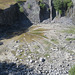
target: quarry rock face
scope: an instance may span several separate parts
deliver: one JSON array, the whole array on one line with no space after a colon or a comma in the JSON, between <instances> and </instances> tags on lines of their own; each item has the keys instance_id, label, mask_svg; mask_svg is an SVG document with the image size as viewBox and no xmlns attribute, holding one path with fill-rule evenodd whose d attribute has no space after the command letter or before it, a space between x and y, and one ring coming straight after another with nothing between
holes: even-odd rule
<instances>
[{"instance_id":1,"label":"quarry rock face","mask_svg":"<svg viewBox=\"0 0 75 75\"><path fill-rule=\"evenodd\" d=\"M50 18L50 9L51 5L49 5L49 0L44 0L40 2L39 0L34 0L30 1L32 0L27 0L26 2L22 4L22 5L24 9L24 13L32 23L38 23L42 22L42 21ZM40 7L41 4L43 5L41 6ZM44 7L41 7L43 6L44 4ZM50 0L50 1L51 1L52 0Z\"/></svg>"},{"instance_id":2,"label":"quarry rock face","mask_svg":"<svg viewBox=\"0 0 75 75\"><path fill-rule=\"evenodd\" d=\"M31 0L33 1L29 0L28 0L23 4L24 12L24 13L32 23L39 23L40 21L40 15L39 17L40 13L40 8L36 1L37 0Z\"/></svg>"},{"instance_id":3,"label":"quarry rock face","mask_svg":"<svg viewBox=\"0 0 75 75\"><path fill-rule=\"evenodd\" d=\"M49 0L43 0L41 3L45 5L44 8L40 7L40 20L42 23L42 21L47 19L50 18L50 9L49 4Z\"/></svg>"},{"instance_id":4,"label":"quarry rock face","mask_svg":"<svg viewBox=\"0 0 75 75\"><path fill-rule=\"evenodd\" d=\"M24 23L28 24L29 21L34 24L36 24L44 21L48 19L49 21L50 19L49 23L50 22L56 17L56 9L55 11L52 1L54 0L41 0L43 1L37 0L27 0L26 2L22 2L21 5L21 7L23 7L24 12L21 13L19 9L20 6L17 4L13 5L8 8L4 10L1 10L0 8L0 24L2 25L6 25L4 24L9 25L11 25L15 23L15 22L19 20L20 22L23 18L24 22ZM71 17L74 25L75 23L75 0L71 0L73 1L73 8L70 9L69 12L68 11L66 16ZM43 6L44 4L44 7L41 7ZM42 6L41 5L42 3Z\"/></svg>"},{"instance_id":5,"label":"quarry rock face","mask_svg":"<svg viewBox=\"0 0 75 75\"><path fill-rule=\"evenodd\" d=\"M14 24L14 21L15 23L18 18L18 10L17 12L18 7L16 3L15 5L9 6L11 7L4 10L0 10L0 24L3 25L10 25Z\"/></svg>"},{"instance_id":6,"label":"quarry rock face","mask_svg":"<svg viewBox=\"0 0 75 75\"><path fill-rule=\"evenodd\" d=\"M73 1L73 11L72 16L73 14L72 18L73 16L72 20L74 25L75 23L75 0L71 0Z\"/></svg>"}]
</instances>

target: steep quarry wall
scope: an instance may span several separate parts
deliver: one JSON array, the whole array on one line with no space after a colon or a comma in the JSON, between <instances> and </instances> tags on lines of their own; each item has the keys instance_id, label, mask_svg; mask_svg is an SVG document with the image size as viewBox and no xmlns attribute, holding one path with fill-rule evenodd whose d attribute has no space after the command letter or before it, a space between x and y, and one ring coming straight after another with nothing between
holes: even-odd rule
<instances>
[{"instance_id":1,"label":"steep quarry wall","mask_svg":"<svg viewBox=\"0 0 75 75\"><path fill-rule=\"evenodd\" d=\"M0 10L0 24L3 25L10 25L14 24L14 21L15 23L18 18L18 9L19 9L17 4L16 4L14 5L13 5L8 8L4 10Z\"/></svg>"},{"instance_id":2,"label":"steep quarry wall","mask_svg":"<svg viewBox=\"0 0 75 75\"><path fill-rule=\"evenodd\" d=\"M39 7L37 2L35 1L37 0L31 0L33 1L30 0L25 1L27 2L22 3L22 6L24 10L24 13L27 17L32 23L39 23L40 21L40 16L39 18L40 13L39 15L40 11L40 7Z\"/></svg>"},{"instance_id":3,"label":"steep quarry wall","mask_svg":"<svg viewBox=\"0 0 75 75\"><path fill-rule=\"evenodd\" d=\"M23 9L24 11L22 16L22 14L19 9L19 8L18 4L13 5L9 7L9 8L4 10L0 10L0 24L3 25L11 25L15 23L16 21L21 20L23 19L21 18L24 18L23 20L26 20L24 22L28 20L32 23L39 23L43 21L44 20L49 19L51 22L56 16L56 10L54 9L52 1L54 0L42 0L42 2L39 1L41 0L28 0L25 2L21 2L21 6ZM73 8L71 8L69 13L67 13L70 18L71 15L74 25L75 23L75 0L71 0L73 1L73 6L74 4ZM25 18L23 17L27 17Z\"/></svg>"},{"instance_id":4,"label":"steep quarry wall","mask_svg":"<svg viewBox=\"0 0 75 75\"><path fill-rule=\"evenodd\" d=\"M22 3L22 6L24 10L24 13L29 19L32 23L39 23L42 22L43 20L50 18L49 0L43 0L41 3L40 0L32 0L32 1L31 0L27 0L26 2ZM44 7L42 7L44 5ZM42 5L42 6L41 5Z\"/></svg>"},{"instance_id":5,"label":"steep quarry wall","mask_svg":"<svg viewBox=\"0 0 75 75\"><path fill-rule=\"evenodd\" d=\"M73 16L75 16L75 0L71 0L73 1Z\"/></svg>"},{"instance_id":6,"label":"steep quarry wall","mask_svg":"<svg viewBox=\"0 0 75 75\"><path fill-rule=\"evenodd\" d=\"M72 19L73 24L75 24L75 0L71 0L73 1L73 8Z\"/></svg>"}]
</instances>

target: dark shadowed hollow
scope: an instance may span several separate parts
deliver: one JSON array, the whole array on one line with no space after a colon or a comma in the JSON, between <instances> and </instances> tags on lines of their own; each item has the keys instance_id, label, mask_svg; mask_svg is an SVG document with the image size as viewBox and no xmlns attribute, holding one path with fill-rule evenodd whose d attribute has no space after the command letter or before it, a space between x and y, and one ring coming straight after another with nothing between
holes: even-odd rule
<instances>
[{"instance_id":1,"label":"dark shadowed hollow","mask_svg":"<svg viewBox=\"0 0 75 75\"><path fill-rule=\"evenodd\" d=\"M4 10L0 10L0 16L2 14L2 16L1 19L3 20L1 21L2 23L0 23L0 39L3 39L6 38L7 39L11 38L12 37L17 35L19 35L27 31L27 30L32 25L31 21L26 16L24 13L20 12L20 10L19 10L19 6L16 4L11 6L11 7ZM11 8L15 9L15 10L11 10ZM15 7L17 7L15 8ZM15 10L17 10L15 11ZM12 12L13 12L13 13ZM8 13L8 14L7 14ZM3 19L2 18L3 18Z\"/></svg>"}]
</instances>

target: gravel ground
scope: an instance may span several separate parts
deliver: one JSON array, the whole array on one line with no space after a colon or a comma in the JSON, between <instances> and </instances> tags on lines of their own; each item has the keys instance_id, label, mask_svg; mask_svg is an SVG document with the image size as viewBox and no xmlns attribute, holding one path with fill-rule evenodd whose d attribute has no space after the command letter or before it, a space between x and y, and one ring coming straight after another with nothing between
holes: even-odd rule
<instances>
[{"instance_id":1,"label":"gravel ground","mask_svg":"<svg viewBox=\"0 0 75 75\"><path fill-rule=\"evenodd\" d=\"M68 72L71 67L75 64L75 26L70 24L55 23L45 24L42 23L42 24L33 25L28 32L28 33L24 33L20 35L12 37L13 38L5 39L1 40L1 42L3 42L0 46L0 75L68 75ZM33 33L31 36L28 36L31 38L26 37L27 34L30 35L32 33ZM32 32L35 32L37 33L35 35L35 33ZM40 35L39 32L40 32L41 32ZM42 36L41 33L43 34ZM33 41L28 41L31 40ZM42 30L39 30L40 29ZM35 37L37 38L34 38Z\"/></svg>"}]
</instances>

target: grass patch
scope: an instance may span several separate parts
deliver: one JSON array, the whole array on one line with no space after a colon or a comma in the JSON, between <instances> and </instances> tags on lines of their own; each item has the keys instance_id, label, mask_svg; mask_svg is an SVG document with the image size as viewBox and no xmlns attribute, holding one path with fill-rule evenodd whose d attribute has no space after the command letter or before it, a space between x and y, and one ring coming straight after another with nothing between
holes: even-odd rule
<instances>
[{"instance_id":1,"label":"grass patch","mask_svg":"<svg viewBox=\"0 0 75 75\"><path fill-rule=\"evenodd\" d=\"M44 43L50 45L52 44L48 41L46 40L45 40L44 39Z\"/></svg>"},{"instance_id":2,"label":"grass patch","mask_svg":"<svg viewBox=\"0 0 75 75\"><path fill-rule=\"evenodd\" d=\"M39 54L39 52L37 51L33 52L36 54Z\"/></svg>"},{"instance_id":3,"label":"grass patch","mask_svg":"<svg viewBox=\"0 0 75 75\"><path fill-rule=\"evenodd\" d=\"M28 55L32 53L34 52L31 52L29 49L27 52L27 56Z\"/></svg>"},{"instance_id":4,"label":"grass patch","mask_svg":"<svg viewBox=\"0 0 75 75\"><path fill-rule=\"evenodd\" d=\"M24 42L26 40L28 43L30 43L34 40L43 39L45 38L48 39L44 34L43 30L44 31L46 30L42 28L43 29L36 29L36 26L33 26L29 28L29 31L24 33L17 37L20 37L16 40L21 40L19 41ZM25 40L24 40L24 39L25 39Z\"/></svg>"},{"instance_id":5,"label":"grass patch","mask_svg":"<svg viewBox=\"0 0 75 75\"><path fill-rule=\"evenodd\" d=\"M61 31L64 33L68 33L69 34L73 33L71 34L75 34L75 27L70 27L69 29Z\"/></svg>"},{"instance_id":6,"label":"grass patch","mask_svg":"<svg viewBox=\"0 0 75 75\"><path fill-rule=\"evenodd\" d=\"M0 0L0 9L4 9L9 7L11 5L16 3L16 1L14 0Z\"/></svg>"},{"instance_id":7,"label":"grass patch","mask_svg":"<svg viewBox=\"0 0 75 75\"><path fill-rule=\"evenodd\" d=\"M45 50L50 50L51 44L49 41L45 40L44 40L43 44L44 43L46 47L45 46Z\"/></svg>"},{"instance_id":8,"label":"grass patch","mask_svg":"<svg viewBox=\"0 0 75 75\"><path fill-rule=\"evenodd\" d=\"M26 0L15 0L16 2L23 1L28 1Z\"/></svg>"},{"instance_id":9,"label":"grass patch","mask_svg":"<svg viewBox=\"0 0 75 75\"><path fill-rule=\"evenodd\" d=\"M41 35L39 36L43 35L43 32L32 32L30 33L37 35Z\"/></svg>"},{"instance_id":10,"label":"grass patch","mask_svg":"<svg viewBox=\"0 0 75 75\"><path fill-rule=\"evenodd\" d=\"M65 47L61 47L61 51L62 50L71 54L71 55L75 54L75 52L71 50L67 50Z\"/></svg>"},{"instance_id":11,"label":"grass patch","mask_svg":"<svg viewBox=\"0 0 75 75\"><path fill-rule=\"evenodd\" d=\"M10 52L14 55L16 55L16 51L12 51Z\"/></svg>"},{"instance_id":12,"label":"grass patch","mask_svg":"<svg viewBox=\"0 0 75 75\"><path fill-rule=\"evenodd\" d=\"M59 43L57 39L52 39L50 40L56 44L58 44Z\"/></svg>"},{"instance_id":13,"label":"grass patch","mask_svg":"<svg viewBox=\"0 0 75 75\"><path fill-rule=\"evenodd\" d=\"M49 38L44 35L42 35L42 37L47 39Z\"/></svg>"},{"instance_id":14,"label":"grass patch","mask_svg":"<svg viewBox=\"0 0 75 75\"><path fill-rule=\"evenodd\" d=\"M75 75L75 64L69 71L69 75Z\"/></svg>"},{"instance_id":15,"label":"grass patch","mask_svg":"<svg viewBox=\"0 0 75 75\"><path fill-rule=\"evenodd\" d=\"M38 28L40 29L33 30L36 31L47 31L49 29Z\"/></svg>"},{"instance_id":16,"label":"grass patch","mask_svg":"<svg viewBox=\"0 0 75 75\"><path fill-rule=\"evenodd\" d=\"M71 50L67 50L67 52L71 54L75 54L75 52L74 52Z\"/></svg>"},{"instance_id":17,"label":"grass patch","mask_svg":"<svg viewBox=\"0 0 75 75\"><path fill-rule=\"evenodd\" d=\"M51 55L47 53L43 56L47 58L47 57Z\"/></svg>"},{"instance_id":18,"label":"grass patch","mask_svg":"<svg viewBox=\"0 0 75 75\"><path fill-rule=\"evenodd\" d=\"M75 38L67 38L66 40L68 41L73 40L75 40Z\"/></svg>"},{"instance_id":19,"label":"grass patch","mask_svg":"<svg viewBox=\"0 0 75 75\"><path fill-rule=\"evenodd\" d=\"M36 48L34 49L39 49L39 46L36 45L32 47Z\"/></svg>"},{"instance_id":20,"label":"grass patch","mask_svg":"<svg viewBox=\"0 0 75 75\"><path fill-rule=\"evenodd\" d=\"M36 28L40 26L33 26L29 28L30 31L34 30Z\"/></svg>"}]
</instances>

